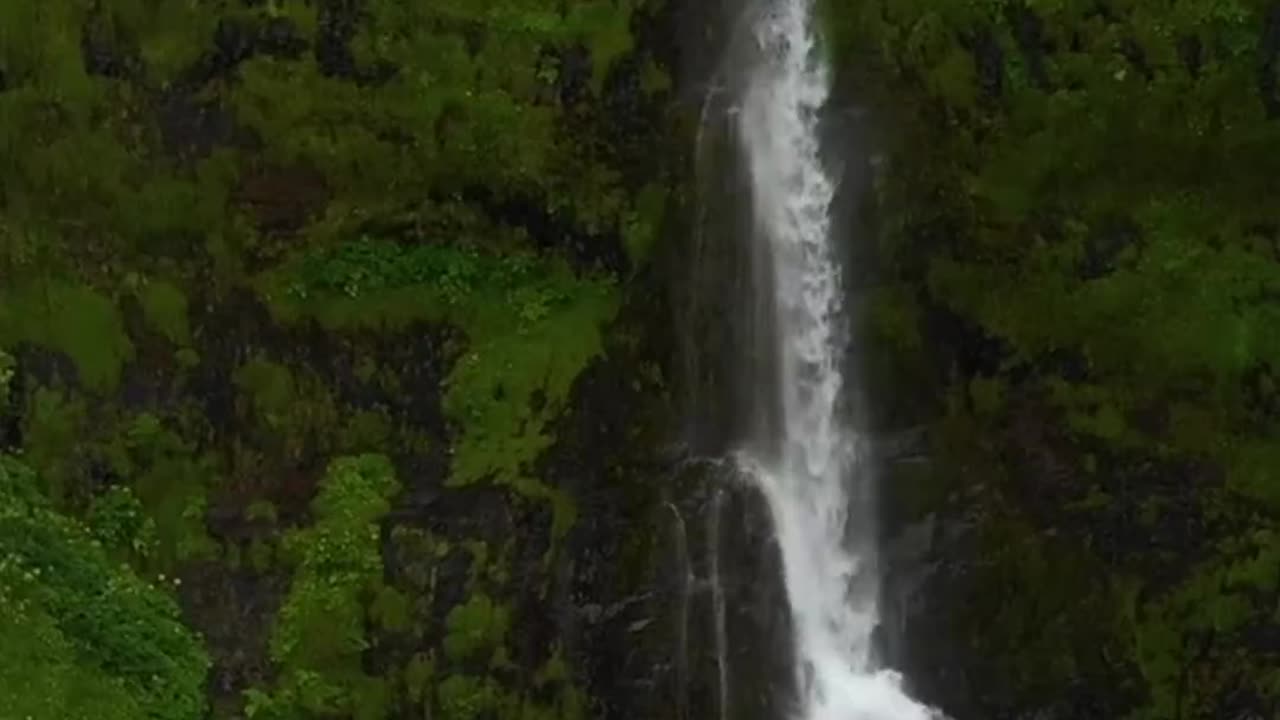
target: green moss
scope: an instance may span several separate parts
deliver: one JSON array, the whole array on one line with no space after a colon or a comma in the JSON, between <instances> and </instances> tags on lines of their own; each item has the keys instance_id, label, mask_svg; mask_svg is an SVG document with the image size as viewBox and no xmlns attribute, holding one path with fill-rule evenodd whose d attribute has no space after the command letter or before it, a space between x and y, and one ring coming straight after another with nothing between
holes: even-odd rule
<instances>
[{"instance_id":1,"label":"green moss","mask_svg":"<svg viewBox=\"0 0 1280 720\"><path fill-rule=\"evenodd\" d=\"M1191 666L1227 664L1255 619L1272 611L1268 603L1259 601L1280 587L1280 544L1272 527L1244 531L1221 545L1219 557L1198 567L1181 586L1141 603L1134 600L1133 623L1135 656L1152 695L1150 705L1135 712L1132 717L1143 720L1166 717L1180 707L1192 714L1201 715L1214 712L1215 688L1207 681L1190 694L1184 691L1184 675ZM1259 677L1261 697L1276 697L1276 688ZM1244 673L1253 675L1252 669L1244 669Z\"/></svg>"},{"instance_id":2,"label":"green moss","mask_svg":"<svg viewBox=\"0 0 1280 720\"><path fill-rule=\"evenodd\" d=\"M356 412L347 418L345 427L341 434L341 443L345 452L372 451L386 446L392 431L392 424L385 412L370 411L366 410Z\"/></svg>"},{"instance_id":3,"label":"green moss","mask_svg":"<svg viewBox=\"0 0 1280 720\"><path fill-rule=\"evenodd\" d=\"M478 654L492 652L503 645L510 623L510 610L480 592L470 596L464 604L454 607L446 618L446 635L443 642L443 647L447 657L455 662L473 658Z\"/></svg>"},{"instance_id":4,"label":"green moss","mask_svg":"<svg viewBox=\"0 0 1280 720\"><path fill-rule=\"evenodd\" d=\"M254 358L242 365L236 372L233 382L250 397L255 412L269 427L278 428L284 424L297 394L292 375L288 368L262 358Z\"/></svg>"},{"instance_id":5,"label":"green moss","mask_svg":"<svg viewBox=\"0 0 1280 720\"><path fill-rule=\"evenodd\" d=\"M447 676L437 687L436 694L442 720L474 720L498 712L503 700L500 687L491 679L467 675L456 674Z\"/></svg>"},{"instance_id":6,"label":"green moss","mask_svg":"<svg viewBox=\"0 0 1280 720\"><path fill-rule=\"evenodd\" d=\"M628 215L623 227L624 245L632 266L642 265L648 258L657 240L667 202L667 190L659 183L650 183L641 190L634 203L634 209Z\"/></svg>"},{"instance_id":7,"label":"green moss","mask_svg":"<svg viewBox=\"0 0 1280 720\"><path fill-rule=\"evenodd\" d=\"M403 594L391 587L387 586L380 589L370 608L370 613L375 622L386 631L400 633L407 631L411 625L410 618L411 609L409 599Z\"/></svg>"},{"instance_id":8,"label":"green moss","mask_svg":"<svg viewBox=\"0 0 1280 720\"><path fill-rule=\"evenodd\" d=\"M268 484L281 504L307 494L300 477L318 456L395 449L416 468L424 458L449 457L454 484L497 483L552 508L557 537L575 521L573 498L534 475L580 371L603 351L602 330L615 314L619 294L607 272L576 271L543 250L563 233L601 243L624 242L635 267L646 261L666 211L666 180L615 166L614 134L600 101L610 73L635 58L653 112L671 87L669 74L636 45L631 33L639 1L362 3L346 26L348 6L293 0L240 3L184 3L129 0L92 7L74 0L0 5L0 158L4 174L0 246L0 339L0 346L24 358L20 428L24 451L62 507L82 509L112 560L170 576L225 549L226 570L297 571L272 641L281 681L259 689L250 706L255 717L375 716L393 713L387 682L355 672L356 617L424 638L438 630L429 611L443 539L431 538L421 560L406 568L414 591L374 583L372 569L337 550L312 564L305 545L354 536L317 508L315 523L278 549L272 540L214 543L205 531L208 509L226 510L255 534L299 509L255 504L236 516ZM443 387L450 438L407 424L398 410L346 406L352 392L407 394L414 364L434 366L464 350ZM560 103L560 59L581 45L592 59L587 94L571 108ZM321 327L286 333L252 315L244 286L269 275L284 282L260 289L283 324L319 320ZM385 342L387 335L425 325L452 325L461 341L442 351ZM371 387L334 387L331 364L316 355L319 345L365 354L355 377ZM554 222L518 228L474 196L479 187L499 202L529 203ZM492 593L510 582L510 544L481 564L477 585ZM222 597L193 590L184 598L199 623L226 618ZM332 69L333 48L322 47L334 31L349 37L356 67ZM495 684L495 708L550 711ZM367 231L398 239L369 251L346 239ZM280 45L292 26L304 41L296 58ZM122 317L117 303L135 301L142 312ZM233 403L208 384L232 383ZM0 396L11 377L0 353ZM290 632L299 632L297 655L286 649ZM361 563L376 555L360 538ZM435 686L420 688L421 700L433 701ZM77 716L71 704L47 713ZM504 658L501 639L487 659ZM308 348L281 348L302 337Z\"/></svg>"},{"instance_id":9,"label":"green moss","mask_svg":"<svg viewBox=\"0 0 1280 720\"><path fill-rule=\"evenodd\" d=\"M262 574L270 571L275 563L276 549L271 542L262 538L253 538L250 542L248 550L248 560L249 566L254 572Z\"/></svg>"},{"instance_id":10,"label":"green moss","mask_svg":"<svg viewBox=\"0 0 1280 720\"><path fill-rule=\"evenodd\" d=\"M592 87L597 94L601 93L606 76L616 61L632 49L634 41L631 35L629 23L633 4L630 0L588 0L572 5L565 20L566 25L584 40L591 52L592 62Z\"/></svg>"},{"instance_id":11,"label":"green moss","mask_svg":"<svg viewBox=\"0 0 1280 720\"><path fill-rule=\"evenodd\" d=\"M400 589L411 599L414 605L420 608L431 607L437 582L437 563L447 556L452 547L449 542L421 529L402 526L395 526L390 533L391 544L387 562L397 568L397 575L403 584Z\"/></svg>"},{"instance_id":12,"label":"green moss","mask_svg":"<svg viewBox=\"0 0 1280 720\"><path fill-rule=\"evenodd\" d=\"M141 0L125 0L111 6L110 14L101 21L112 29L116 38L132 37L136 39L141 57L151 75L162 84L195 63L200 58L200 51L212 37L218 17L211 8L203 6L188 7L178 3L151 4Z\"/></svg>"},{"instance_id":13,"label":"green moss","mask_svg":"<svg viewBox=\"0 0 1280 720\"><path fill-rule=\"evenodd\" d=\"M891 345L900 353L910 352L921 348L923 341L921 334L921 311L915 299L911 295L909 286L878 287L873 293L869 301L869 331L880 341Z\"/></svg>"},{"instance_id":14,"label":"green moss","mask_svg":"<svg viewBox=\"0 0 1280 720\"><path fill-rule=\"evenodd\" d=\"M264 276L259 283L278 318L289 323L313 316L332 329L403 327L413 322L449 322L464 330L469 345L448 376L443 409L462 432L454 444L450 485L461 486L485 480L507 485L526 496L551 502L556 510L556 533L565 532L575 519L572 500L530 476L532 463L553 441L545 428L563 410L574 380L588 362L602 351L602 328L616 312L617 295L613 285L599 278L577 278L564 264L519 254L497 257L445 247L427 246L409 250L367 239L338 247L333 253L305 256L291 272Z\"/></svg>"},{"instance_id":15,"label":"green moss","mask_svg":"<svg viewBox=\"0 0 1280 720\"><path fill-rule=\"evenodd\" d=\"M641 88L647 94L658 94L670 91L672 87L671 75L651 59L644 63L641 76Z\"/></svg>"},{"instance_id":16,"label":"green moss","mask_svg":"<svg viewBox=\"0 0 1280 720\"><path fill-rule=\"evenodd\" d=\"M195 445L181 437L169 423L150 413L141 413L123 425L107 451L114 471L128 481L154 525L158 542L155 560L157 569L170 570L187 561L212 558L216 553L216 545L208 535L205 523L206 492L216 473L216 463L210 456L197 454Z\"/></svg>"},{"instance_id":17,"label":"green moss","mask_svg":"<svg viewBox=\"0 0 1280 720\"><path fill-rule=\"evenodd\" d=\"M270 692L256 690L246 699L269 717L287 717L287 712L304 711L324 716L353 714L362 718L383 718L387 705L385 681L366 676L361 669L361 654L367 646L365 635L365 603L382 589L382 567L377 520L389 510L389 498L400 489L389 461L378 454L335 459L330 465L312 507L315 525L291 532L284 541L284 554L297 569L269 640L271 657L282 669L276 688Z\"/></svg>"},{"instance_id":18,"label":"green moss","mask_svg":"<svg viewBox=\"0 0 1280 720\"><path fill-rule=\"evenodd\" d=\"M23 429L25 449L30 463L39 470L47 495L60 505L67 501L73 490L73 482L78 476L81 466L76 450L81 439L88 434L88 411L84 398L72 392L38 386L31 395Z\"/></svg>"},{"instance_id":19,"label":"green moss","mask_svg":"<svg viewBox=\"0 0 1280 720\"><path fill-rule=\"evenodd\" d=\"M277 510L274 504L270 501L259 499L249 504L245 511L245 519L251 522L258 521L263 521L274 524L277 520L278 516Z\"/></svg>"},{"instance_id":20,"label":"green moss","mask_svg":"<svg viewBox=\"0 0 1280 720\"><path fill-rule=\"evenodd\" d=\"M175 345L186 346L191 345L191 334L188 319L188 306L185 294L176 286L169 282L158 280L148 280L138 292L138 297L149 325Z\"/></svg>"},{"instance_id":21,"label":"green moss","mask_svg":"<svg viewBox=\"0 0 1280 720\"><path fill-rule=\"evenodd\" d=\"M47 282L31 282L8 289L0 297L0 344L10 345L21 342L29 342L66 355L75 363L80 380L87 389L103 393L112 391L117 385L123 365L133 356L133 346L124 332L119 310L111 300L88 287L51 281Z\"/></svg>"},{"instance_id":22,"label":"green moss","mask_svg":"<svg viewBox=\"0 0 1280 720\"><path fill-rule=\"evenodd\" d=\"M279 455L296 461L316 453L329 452L339 441L336 431L340 426L338 410L331 388L313 373L297 375L288 367L258 355L236 370L233 381L243 394L237 410L250 419L257 433L255 438L261 446Z\"/></svg>"},{"instance_id":23,"label":"green moss","mask_svg":"<svg viewBox=\"0 0 1280 720\"><path fill-rule=\"evenodd\" d=\"M964 602L972 613L954 624L973 635L972 656L1009 658L977 672L986 714L1022 714L1073 682L1115 705L1104 712L1130 718L1219 717L1246 695L1261 708L1275 702L1268 671L1276 656L1249 632L1274 623L1274 604L1255 602L1275 581L1244 558L1270 559L1270 543L1251 535L1271 528L1277 502L1276 412L1269 377L1280 320L1271 300L1280 283L1272 243L1278 218L1267 179L1278 171L1276 158L1262 149L1280 136L1258 93L1256 55L1266 9L1257 3L1121 3L1100 16L1085 2L876 2L822 4L827 45L843 87L855 86L885 113L887 159L876 181L877 248L891 296L870 323L877 337L895 342L897 358L939 353L943 360L915 374L924 379L946 377L947 416L937 423L936 468L953 494L923 500L938 510L960 501L994 542L983 553L985 586L1027 588L1017 599ZM1052 554L1052 572L1030 558ZM1067 501L1046 509L1045 496ZM1130 538L1118 524L1142 529Z\"/></svg>"},{"instance_id":24,"label":"green moss","mask_svg":"<svg viewBox=\"0 0 1280 720\"><path fill-rule=\"evenodd\" d=\"M411 702L416 704L431 700L428 694L431 682L435 674L435 661L433 657L423 653L416 653L405 668L404 677L407 694Z\"/></svg>"}]
</instances>

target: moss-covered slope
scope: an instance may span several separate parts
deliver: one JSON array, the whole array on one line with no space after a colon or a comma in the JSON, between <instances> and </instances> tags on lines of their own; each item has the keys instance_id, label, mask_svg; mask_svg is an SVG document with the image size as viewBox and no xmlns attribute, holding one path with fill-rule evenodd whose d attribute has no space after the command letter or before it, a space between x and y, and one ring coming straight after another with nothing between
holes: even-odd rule
<instances>
[{"instance_id":1,"label":"moss-covered slope","mask_svg":"<svg viewBox=\"0 0 1280 720\"><path fill-rule=\"evenodd\" d=\"M668 131L669 58L659 54L665 7L649 0L461 0L423 3L335 0L82 2L0 0L0 382L0 442L39 472L39 491L55 512L98 527L112 557L148 578L168 578L156 592L178 601L213 662L206 689L213 717L538 717L575 717L594 706L572 648L542 630L581 599L558 592L580 511L576 492L542 465L583 370L607 357L634 387L627 401L662 406L660 375L636 370L633 330L658 316L618 317L649 279L648 258L670 203L680 139ZM39 718L79 717L79 709L39 705L63 676L101 694L123 691L60 656L43 685L11 672L0 677L0 694ZM163 717L202 718L203 698L173 703ZM22 631L31 644L55 631L43 614Z\"/></svg>"},{"instance_id":2,"label":"moss-covered slope","mask_svg":"<svg viewBox=\"0 0 1280 720\"><path fill-rule=\"evenodd\" d=\"M942 569L924 592L934 600L907 641L928 694L951 703L965 717L1016 717L1041 709L1060 717L1193 718L1271 717L1280 701L1277 591L1280 587L1280 480L1274 460L1280 450L1275 385L1280 207L1275 201L1280 122L1276 80L1280 7L1268 1L999 2L827 2L836 52L847 86L885 108L885 153L877 181L878 259L885 282L865 325L885 354L870 365L878 386L914 388L882 403L882 417L900 423L925 421L932 427L933 471L897 478L898 513L917 518L931 512L957 534L934 541Z\"/></svg>"}]
</instances>

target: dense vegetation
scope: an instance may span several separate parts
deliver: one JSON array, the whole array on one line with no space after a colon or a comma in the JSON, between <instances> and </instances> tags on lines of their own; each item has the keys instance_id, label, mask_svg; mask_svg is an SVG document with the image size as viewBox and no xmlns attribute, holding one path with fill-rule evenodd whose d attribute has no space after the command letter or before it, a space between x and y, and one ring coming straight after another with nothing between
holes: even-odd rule
<instances>
[{"instance_id":1,"label":"dense vegetation","mask_svg":"<svg viewBox=\"0 0 1280 720\"><path fill-rule=\"evenodd\" d=\"M0 605L0 707L15 717L43 719L559 718L644 716L606 693L663 662L687 685L672 640L647 656L661 623L632 609L660 604L658 543L683 488L640 469L673 433L664 395L668 324L650 255L681 206L687 128L673 112L673 3L660 0L234 0L0 1ZM882 155L871 200L875 243L858 251L871 300L859 320L879 424L928 427L932 462L890 475L891 526L932 518L937 527L924 608L912 617L906 645L918 688L960 718L1216 719L1275 716L1280 701L1280 310L1280 208L1272 197L1280 161L1280 5L1259 0L823 0L826 40L841 90L878 109ZM656 717L691 714L668 684L634 682Z\"/></svg>"},{"instance_id":2,"label":"dense vegetation","mask_svg":"<svg viewBox=\"0 0 1280 720\"><path fill-rule=\"evenodd\" d=\"M967 670L930 691L978 717L1010 717L1046 708L1057 717L1168 718L1272 717L1280 706L1277 594L1280 590L1280 405L1276 405L1280 212L1273 195L1280 161L1280 97L1277 93L1280 8L1271 2L904 1L826 4L845 81L890 102L886 155L876 192L882 278L868 323L888 351L876 371L896 388L920 388L882 411L895 422L930 421L935 471L909 482L908 512L939 513L971 528L972 550L956 540L940 553L962 570L933 588L959 616L919 629L922 675L938 677L947 664ZM950 638L926 646L930 632Z\"/></svg>"},{"instance_id":3,"label":"dense vegetation","mask_svg":"<svg viewBox=\"0 0 1280 720\"><path fill-rule=\"evenodd\" d=\"M666 152L667 59L637 40L657 27L662 4L645 0L553 0L118 2L0 0L0 450L21 458L0 464L1 697L5 713L34 718L227 718L576 717L588 709L580 668L574 672L548 623L579 498L541 467L580 373L631 331L620 317L631 279L644 272L673 188ZM657 374L635 372L637 389L657 398Z\"/></svg>"},{"instance_id":4,"label":"dense vegetation","mask_svg":"<svg viewBox=\"0 0 1280 720\"><path fill-rule=\"evenodd\" d=\"M168 594L164 575L149 583L116 563L114 541L146 542L138 533L126 538L114 533L98 533L52 509L41 494L32 471L10 456L0 456L0 600L6 610L0 622L0 698L13 717L134 719L139 718L173 719L199 717L205 709L204 678L209 661L196 636L180 622L177 606ZM128 505L118 508L119 520L130 521Z\"/></svg>"}]
</instances>

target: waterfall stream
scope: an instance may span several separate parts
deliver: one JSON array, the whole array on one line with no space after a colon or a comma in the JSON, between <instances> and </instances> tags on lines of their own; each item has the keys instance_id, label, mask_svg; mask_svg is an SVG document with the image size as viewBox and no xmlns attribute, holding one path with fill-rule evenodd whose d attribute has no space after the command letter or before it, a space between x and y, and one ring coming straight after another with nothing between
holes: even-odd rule
<instances>
[{"instance_id":1,"label":"waterfall stream","mask_svg":"<svg viewBox=\"0 0 1280 720\"><path fill-rule=\"evenodd\" d=\"M767 500L782 560L786 595L791 612L794 653L794 715L805 720L928 720L937 714L904 694L897 673L876 666L872 641L879 590L874 533L865 530L873 474L859 460L863 454L842 410L845 320L840 264L832 244L832 209L836 185L824 166L818 129L820 113L828 98L828 73L817 49L812 0L757 0L752 19L754 65L747 70L735 114L741 156L749 175L754 226L752 256L766 261L773 302L770 315L758 322L772 337L771 378L757 382L757 413L775 413L766 425L777 436L749 441L738 452L739 463Z\"/></svg>"}]
</instances>

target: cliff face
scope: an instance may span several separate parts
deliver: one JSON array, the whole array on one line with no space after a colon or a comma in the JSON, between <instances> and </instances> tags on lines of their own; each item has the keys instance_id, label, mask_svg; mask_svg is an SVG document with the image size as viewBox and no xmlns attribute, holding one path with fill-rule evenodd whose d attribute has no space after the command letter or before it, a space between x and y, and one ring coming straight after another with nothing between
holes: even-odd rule
<instances>
[{"instance_id":1,"label":"cliff face","mask_svg":"<svg viewBox=\"0 0 1280 720\"><path fill-rule=\"evenodd\" d=\"M695 512L661 450L679 436L669 395L669 304L650 252L676 226L688 147L673 97L675 9L653 1L411 3L337 0L207 3L0 2L0 383L0 440L46 505L13 516L55 515L68 524L69 547L98 547L76 563L52 562L11 533L0 532L2 595L23 597L53 643L0 643L3 667L33 666L80 688L133 680L147 635L98 642L119 614L80 616L56 598L89 597L108 576L75 569L119 564L160 603L175 603L209 658L153 671L197 699L156 715L166 703L134 684L109 699L120 717L220 717L669 717L690 676L674 667L679 589L671 506ZM43 717L88 717L85 706L44 706L49 688L0 673L0 696ZM17 577L49 589L89 582L71 594L30 591Z\"/></svg>"},{"instance_id":2,"label":"cliff face","mask_svg":"<svg viewBox=\"0 0 1280 720\"><path fill-rule=\"evenodd\" d=\"M844 90L880 111L882 156L874 195L876 284L865 307L866 371L884 427L926 429L928 452L890 467L885 510L894 572L888 599L895 611L890 644L925 696L962 718L1271 718L1277 711L1278 554L1276 358L1277 206L1273 200L1280 126L1276 96L1277 8L1272 2L1169 2L875 2L826 5Z\"/></svg>"},{"instance_id":3,"label":"cliff face","mask_svg":"<svg viewBox=\"0 0 1280 720\"><path fill-rule=\"evenodd\" d=\"M770 717L777 713L786 624L760 504L705 461L733 434L730 334L737 257L689 210L736 190L690 154L700 106L726 38L721 4L653 0L402 2L334 0L207 3L49 1L0 3L0 416L0 464L0 602L0 705L37 718L376 718ZM1277 209L1280 10L1267 2L893 2L824 5L841 96L873 109L879 152L867 202L847 223L859 362L876 431L915 430L924 441L885 464L886 650L926 698L965 718L1249 718L1278 712L1280 553L1276 378Z\"/></svg>"}]
</instances>

